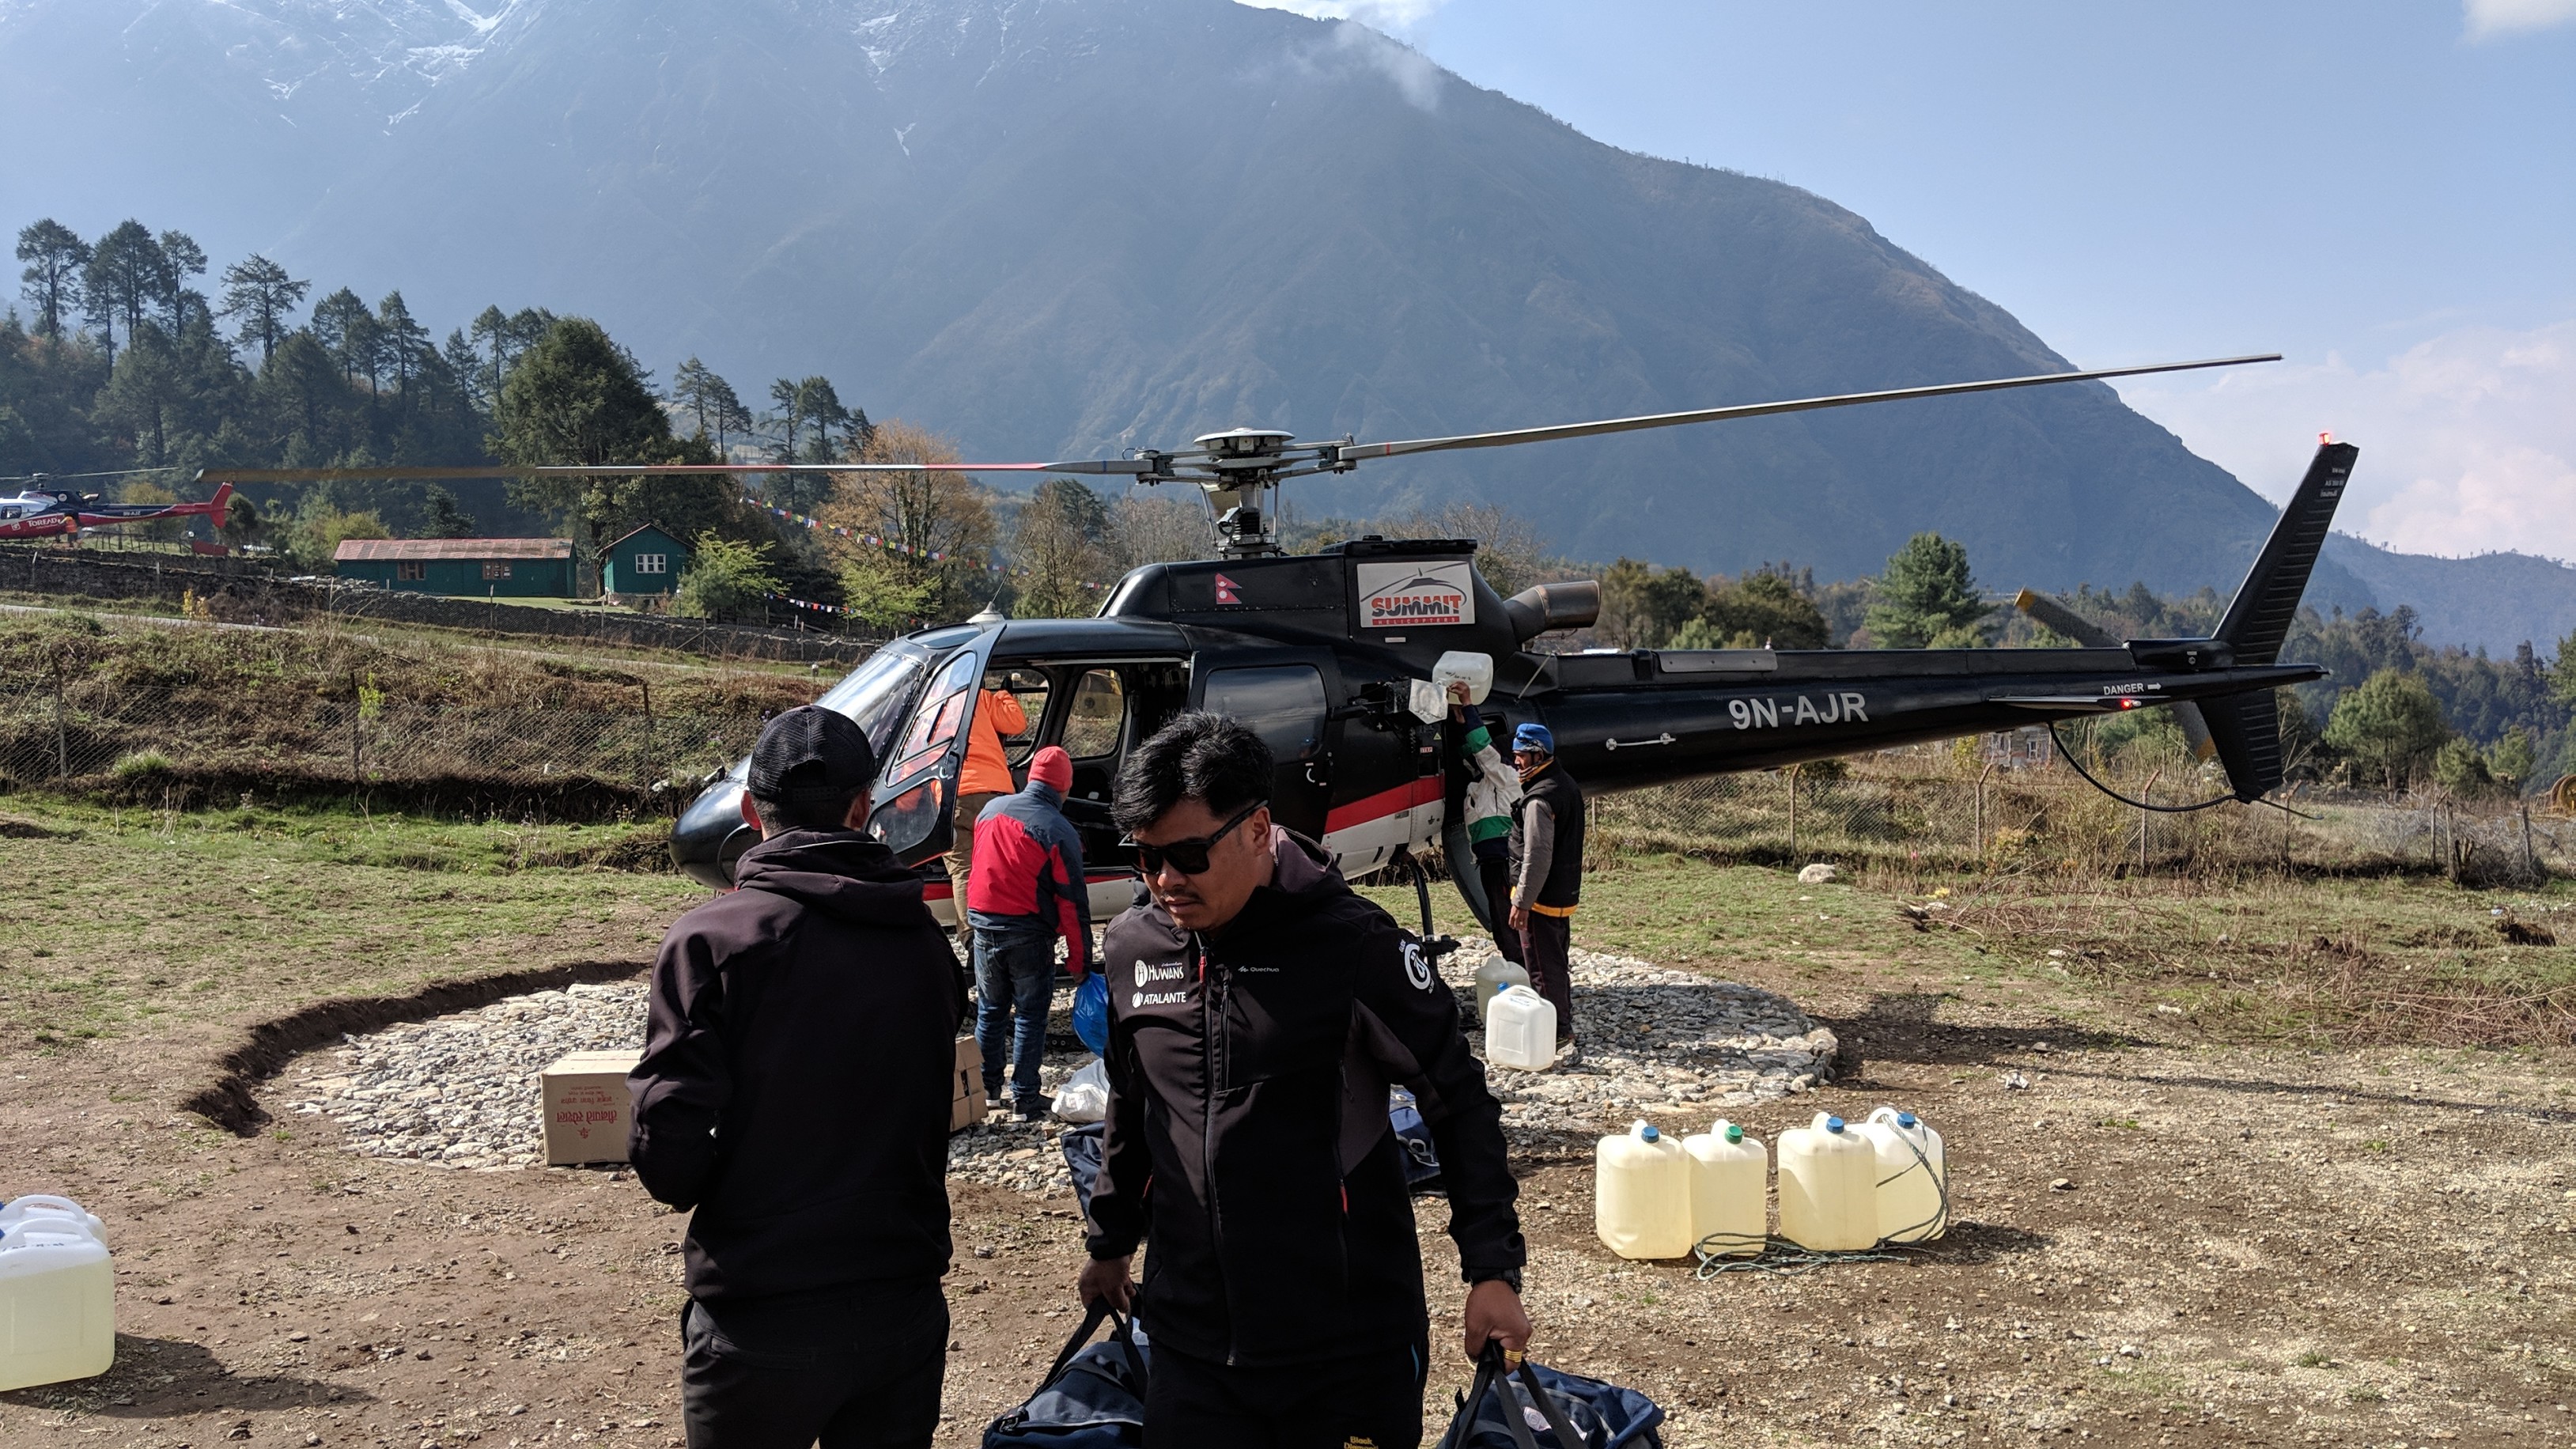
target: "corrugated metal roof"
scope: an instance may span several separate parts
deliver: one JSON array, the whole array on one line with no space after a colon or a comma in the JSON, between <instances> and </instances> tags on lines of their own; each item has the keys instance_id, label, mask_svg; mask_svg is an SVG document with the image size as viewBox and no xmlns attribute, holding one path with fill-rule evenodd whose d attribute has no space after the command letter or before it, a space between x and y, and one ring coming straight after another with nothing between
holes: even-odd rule
<instances>
[{"instance_id":1,"label":"corrugated metal roof","mask_svg":"<svg viewBox=\"0 0 2576 1449\"><path fill-rule=\"evenodd\" d=\"M572 557L572 541L558 538L467 538L461 539L344 539L336 548L334 561L388 561L534 559L562 559Z\"/></svg>"}]
</instances>

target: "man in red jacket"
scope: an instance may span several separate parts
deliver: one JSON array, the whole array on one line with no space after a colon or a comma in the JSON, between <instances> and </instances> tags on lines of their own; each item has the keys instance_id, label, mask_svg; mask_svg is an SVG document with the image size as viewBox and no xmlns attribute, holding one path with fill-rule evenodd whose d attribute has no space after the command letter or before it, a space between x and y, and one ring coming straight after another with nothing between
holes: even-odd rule
<instances>
[{"instance_id":1,"label":"man in red jacket","mask_svg":"<svg viewBox=\"0 0 2576 1449\"><path fill-rule=\"evenodd\" d=\"M1059 937L1066 943L1069 973L1078 978L1089 966L1091 929L1079 836L1061 809L1073 777L1070 756L1051 744L1031 758L1027 787L989 802L975 826L974 869L967 889L979 1004L976 1027L988 1106L999 1107L1007 1045L1017 1117L1026 1122L1040 1119L1050 1105L1040 1092L1040 1066L1053 987L1053 945Z\"/></svg>"},{"instance_id":2,"label":"man in red jacket","mask_svg":"<svg viewBox=\"0 0 2576 1449\"><path fill-rule=\"evenodd\" d=\"M736 889L692 910L671 928L652 973L646 1051L631 1076L630 1162L656 1200L693 1211L684 1241L683 1420L690 1449L806 1449L815 1443L929 1447L938 1428L949 1321L940 1283L952 1253L945 1181L955 1034L965 1003L958 965L924 902L921 878L862 830L877 762L860 726L832 711L811 706L783 713L765 729L749 761L747 787L764 837L739 858ZM855 1104L866 1109L817 1111L817 1104Z\"/></svg>"}]
</instances>

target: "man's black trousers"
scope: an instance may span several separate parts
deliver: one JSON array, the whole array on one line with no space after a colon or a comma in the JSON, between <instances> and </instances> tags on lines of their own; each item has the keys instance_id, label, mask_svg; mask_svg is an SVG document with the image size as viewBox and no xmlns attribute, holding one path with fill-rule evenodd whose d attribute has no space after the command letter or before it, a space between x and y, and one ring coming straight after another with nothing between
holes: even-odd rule
<instances>
[{"instance_id":1,"label":"man's black trousers","mask_svg":"<svg viewBox=\"0 0 2576 1449\"><path fill-rule=\"evenodd\" d=\"M1557 1041L1570 1041L1575 1033L1570 987L1570 916L1552 915L1531 910L1522 942L1524 955L1520 963L1529 972L1534 989L1557 1008Z\"/></svg>"},{"instance_id":2,"label":"man's black trousers","mask_svg":"<svg viewBox=\"0 0 2576 1449\"><path fill-rule=\"evenodd\" d=\"M1516 965L1524 964L1520 934L1509 927L1512 892L1511 874L1508 861L1500 856L1480 856L1474 859L1479 881L1492 915L1494 936L1499 953L1509 962Z\"/></svg>"},{"instance_id":3,"label":"man's black trousers","mask_svg":"<svg viewBox=\"0 0 2576 1449\"><path fill-rule=\"evenodd\" d=\"M1372 1449L1418 1449L1422 1436L1422 1398L1426 1364L1424 1345L1415 1344L1306 1365L1254 1368L1229 1367L1184 1355L1158 1344L1152 1348L1144 1421L1148 1445L1224 1446L1228 1449L1343 1449L1354 1444Z\"/></svg>"},{"instance_id":4,"label":"man's black trousers","mask_svg":"<svg viewBox=\"0 0 2576 1449\"><path fill-rule=\"evenodd\" d=\"M714 1308L694 1300L683 1310L683 1414L688 1449L808 1449L819 1440L823 1449L928 1449L938 1425L949 1327L949 1311L936 1281L924 1285L855 1291L822 1297Z\"/></svg>"}]
</instances>

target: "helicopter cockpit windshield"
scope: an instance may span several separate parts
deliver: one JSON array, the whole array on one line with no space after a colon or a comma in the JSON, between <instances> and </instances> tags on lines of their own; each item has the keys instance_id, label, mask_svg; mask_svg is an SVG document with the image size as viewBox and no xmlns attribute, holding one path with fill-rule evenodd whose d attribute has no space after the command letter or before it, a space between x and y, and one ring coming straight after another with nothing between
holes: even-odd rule
<instances>
[{"instance_id":1,"label":"helicopter cockpit windshield","mask_svg":"<svg viewBox=\"0 0 2576 1449\"><path fill-rule=\"evenodd\" d=\"M917 651L901 645L889 645L872 653L862 665L815 702L821 707L843 714L861 727L881 762L886 759L896 731L925 671L925 661Z\"/></svg>"}]
</instances>

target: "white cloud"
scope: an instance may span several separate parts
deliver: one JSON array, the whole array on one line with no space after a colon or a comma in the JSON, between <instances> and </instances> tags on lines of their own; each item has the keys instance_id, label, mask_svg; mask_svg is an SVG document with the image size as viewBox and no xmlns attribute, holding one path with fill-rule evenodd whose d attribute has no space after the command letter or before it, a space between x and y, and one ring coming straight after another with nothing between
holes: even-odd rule
<instances>
[{"instance_id":1,"label":"white cloud","mask_svg":"<svg viewBox=\"0 0 2576 1449\"><path fill-rule=\"evenodd\" d=\"M2313 365L2279 364L2223 373L2135 379L2119 387L2125 401L2180 435L2186 444L2277 502L2293 487L2320 430L2360 445L2363 451L2338 521L2341 528L2403 551L2454 555L2504 549L2576 560L2576 349L2576 319L2527 331L2472 326L2438 335L2368 370L2334 356Z\"/></svg>"},{"instance_id":2,"label":"white cloud","mask_svg":"<svg viewBox=\"0 0 2576 1449\"><path fill-rule=\"evenodd\" d=\"M1352 20L1394 34L1404 33L1442 7L1447 0L1237 0L1254 8L1282 9L1320 19ZM2483 3L2548 4L2553 0L2478 0Z\"/></svg>"},{"instance_id":3,"label":"white cloud","mask_svg":"<svg viewBox=\"0 0 2576 1449\"><path fill-rule=\"evenodd\" d=\"M2511 33L2548 29L2576 20L2576 0L2464 0L2464 16L2468 36L2475 41Z\"/></svg>"}]
</instances>

